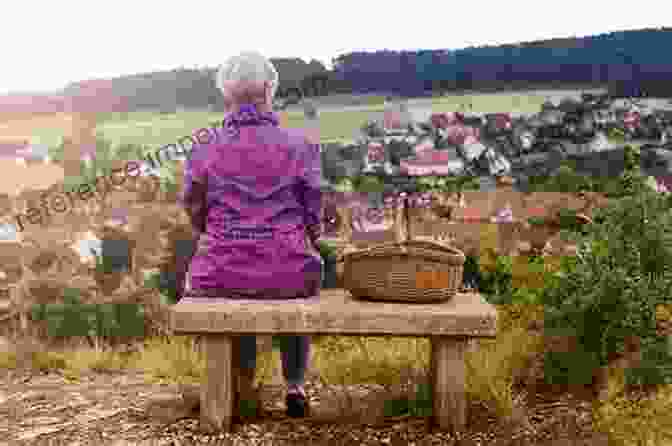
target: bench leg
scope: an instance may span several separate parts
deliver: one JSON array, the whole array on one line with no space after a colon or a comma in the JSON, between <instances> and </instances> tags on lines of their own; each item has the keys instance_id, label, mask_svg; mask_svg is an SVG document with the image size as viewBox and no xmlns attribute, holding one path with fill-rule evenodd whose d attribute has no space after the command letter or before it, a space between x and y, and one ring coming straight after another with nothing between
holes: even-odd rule
<instances>
[{"instance_id":1,"label":"bench leg","mask_svg":"<svg viewBox=\"0 0 672 446\"><path fill-rule=\"evenodd\" d=\"M467 346L467 340L463 338L445 337L431 337L431 374L433 393L433 411L434 423L439 429L458 433L463 431L466 426L467 405L466 396L466 368L463 356Z\"/></svg>"},{"instance_id":2,"label":"bench leg","mask_svg":"<svg viewBox=\"0 0 672 446\"><path fill-rule=\"evenodd\" d=\"M229 432L231 428L234 408L234 386L237 381L237 368L233 365L235 338L228 335L205 335L202 340L205 359L206 363L204 380L201 387L201 426L205 431L214 432Z\"/></svg>"}]
</instances>

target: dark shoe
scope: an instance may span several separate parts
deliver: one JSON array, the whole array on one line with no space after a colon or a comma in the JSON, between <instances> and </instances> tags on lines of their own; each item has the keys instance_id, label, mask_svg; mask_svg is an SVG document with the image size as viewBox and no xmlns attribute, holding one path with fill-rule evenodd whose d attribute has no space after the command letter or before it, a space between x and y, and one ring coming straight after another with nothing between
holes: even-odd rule
<instances>
[{"instance_id":1,"label":"dark shoe","mask_svg":"<svg viewBox=\"0 0 672 446\"><path fill-rule=\"evenodd\" d=\"M304 418L309 416L309 407L305 397L301 394L297 393L289 393L286 398L286 405L287 409L286 413L288 417L293 418Z\"/></svg>"}]
</instances>

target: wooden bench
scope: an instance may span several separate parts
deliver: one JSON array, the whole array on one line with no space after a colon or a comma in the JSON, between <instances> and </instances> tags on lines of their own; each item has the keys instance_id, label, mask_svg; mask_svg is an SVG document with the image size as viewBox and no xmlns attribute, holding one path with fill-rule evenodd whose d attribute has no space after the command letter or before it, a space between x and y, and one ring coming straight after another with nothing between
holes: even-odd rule
<instances>
[{"instance_id":1,"label":"wooden bench","mask_svg":"<svg viewBox=\"0 0 672 446\"><path fill-rule=\"evenodd\" d=\"M442 430L461 431L466 425L466 405L464 352L468 341L473 338L495 338L497 316L496 309L482 299L479 294L461 293L444 304L402 304L358 301L353 299L345 289L323 290L318 297L300 301L243 301L201 298L182 299L171 311L171 323L175 334L201 335L207 364L201 390L201 423L205 429L229 432L234 409L234 384L237 380L237 372L232 360L236 337L242 335L328 335L429 337L431 341L431 371L433 390L433 414L436 425Z\"/></svg>"}]
</instances>

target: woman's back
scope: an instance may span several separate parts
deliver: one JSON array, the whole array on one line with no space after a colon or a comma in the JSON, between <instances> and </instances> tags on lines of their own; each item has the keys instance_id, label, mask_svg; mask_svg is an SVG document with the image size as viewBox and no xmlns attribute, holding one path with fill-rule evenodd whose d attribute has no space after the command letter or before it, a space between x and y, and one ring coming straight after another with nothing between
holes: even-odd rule
<instances>
[{"instance_id":1,"label":"woman's back","mask_svg":"<svg viewBox=\"0 0 672 446\"><path fill-rule=\"evenodd\" d=\"M193 209L193 215L200 214L203 222L202 233L191 266L191 287L195 289L215 289L258 290L261 295L285 297L299 293L306 288L306 278L320 271L320 258L307 241L307 226L319 225L320 201L319 176L319 149L300 134L279 127L272 122L252 122L221 128L215 141L206 145L196 146L188 163L185 181L185 201L200 204L201 209Z\"/></svg>"}]
</instances>

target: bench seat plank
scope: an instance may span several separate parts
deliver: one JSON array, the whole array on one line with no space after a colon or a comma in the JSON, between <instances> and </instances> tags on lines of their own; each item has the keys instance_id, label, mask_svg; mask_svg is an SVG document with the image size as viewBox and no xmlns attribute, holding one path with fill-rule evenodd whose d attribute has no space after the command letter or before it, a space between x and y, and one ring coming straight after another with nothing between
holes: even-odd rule
<instances>
[{"instance_id":1,"label":"bench seat plank","mask_svg":"<svg viewBox=\"0 0 672 446\"><path fill-rule=\"evenodd\" d=\"M202 335L212 333L239 335L249 334L264 335L280 334L315 335L405 336L429 337L443 336L496 337L497 308L487 303L478 293L459 293L452 299L442 304L415 304L372 302L360 301L352 298L347 291L340 289L321 291L317 298L277 301L261 300L235 300L212 298L184 298L171 308L171 324L175 334L185 334Z\"/></svg>"}]
</instances>

